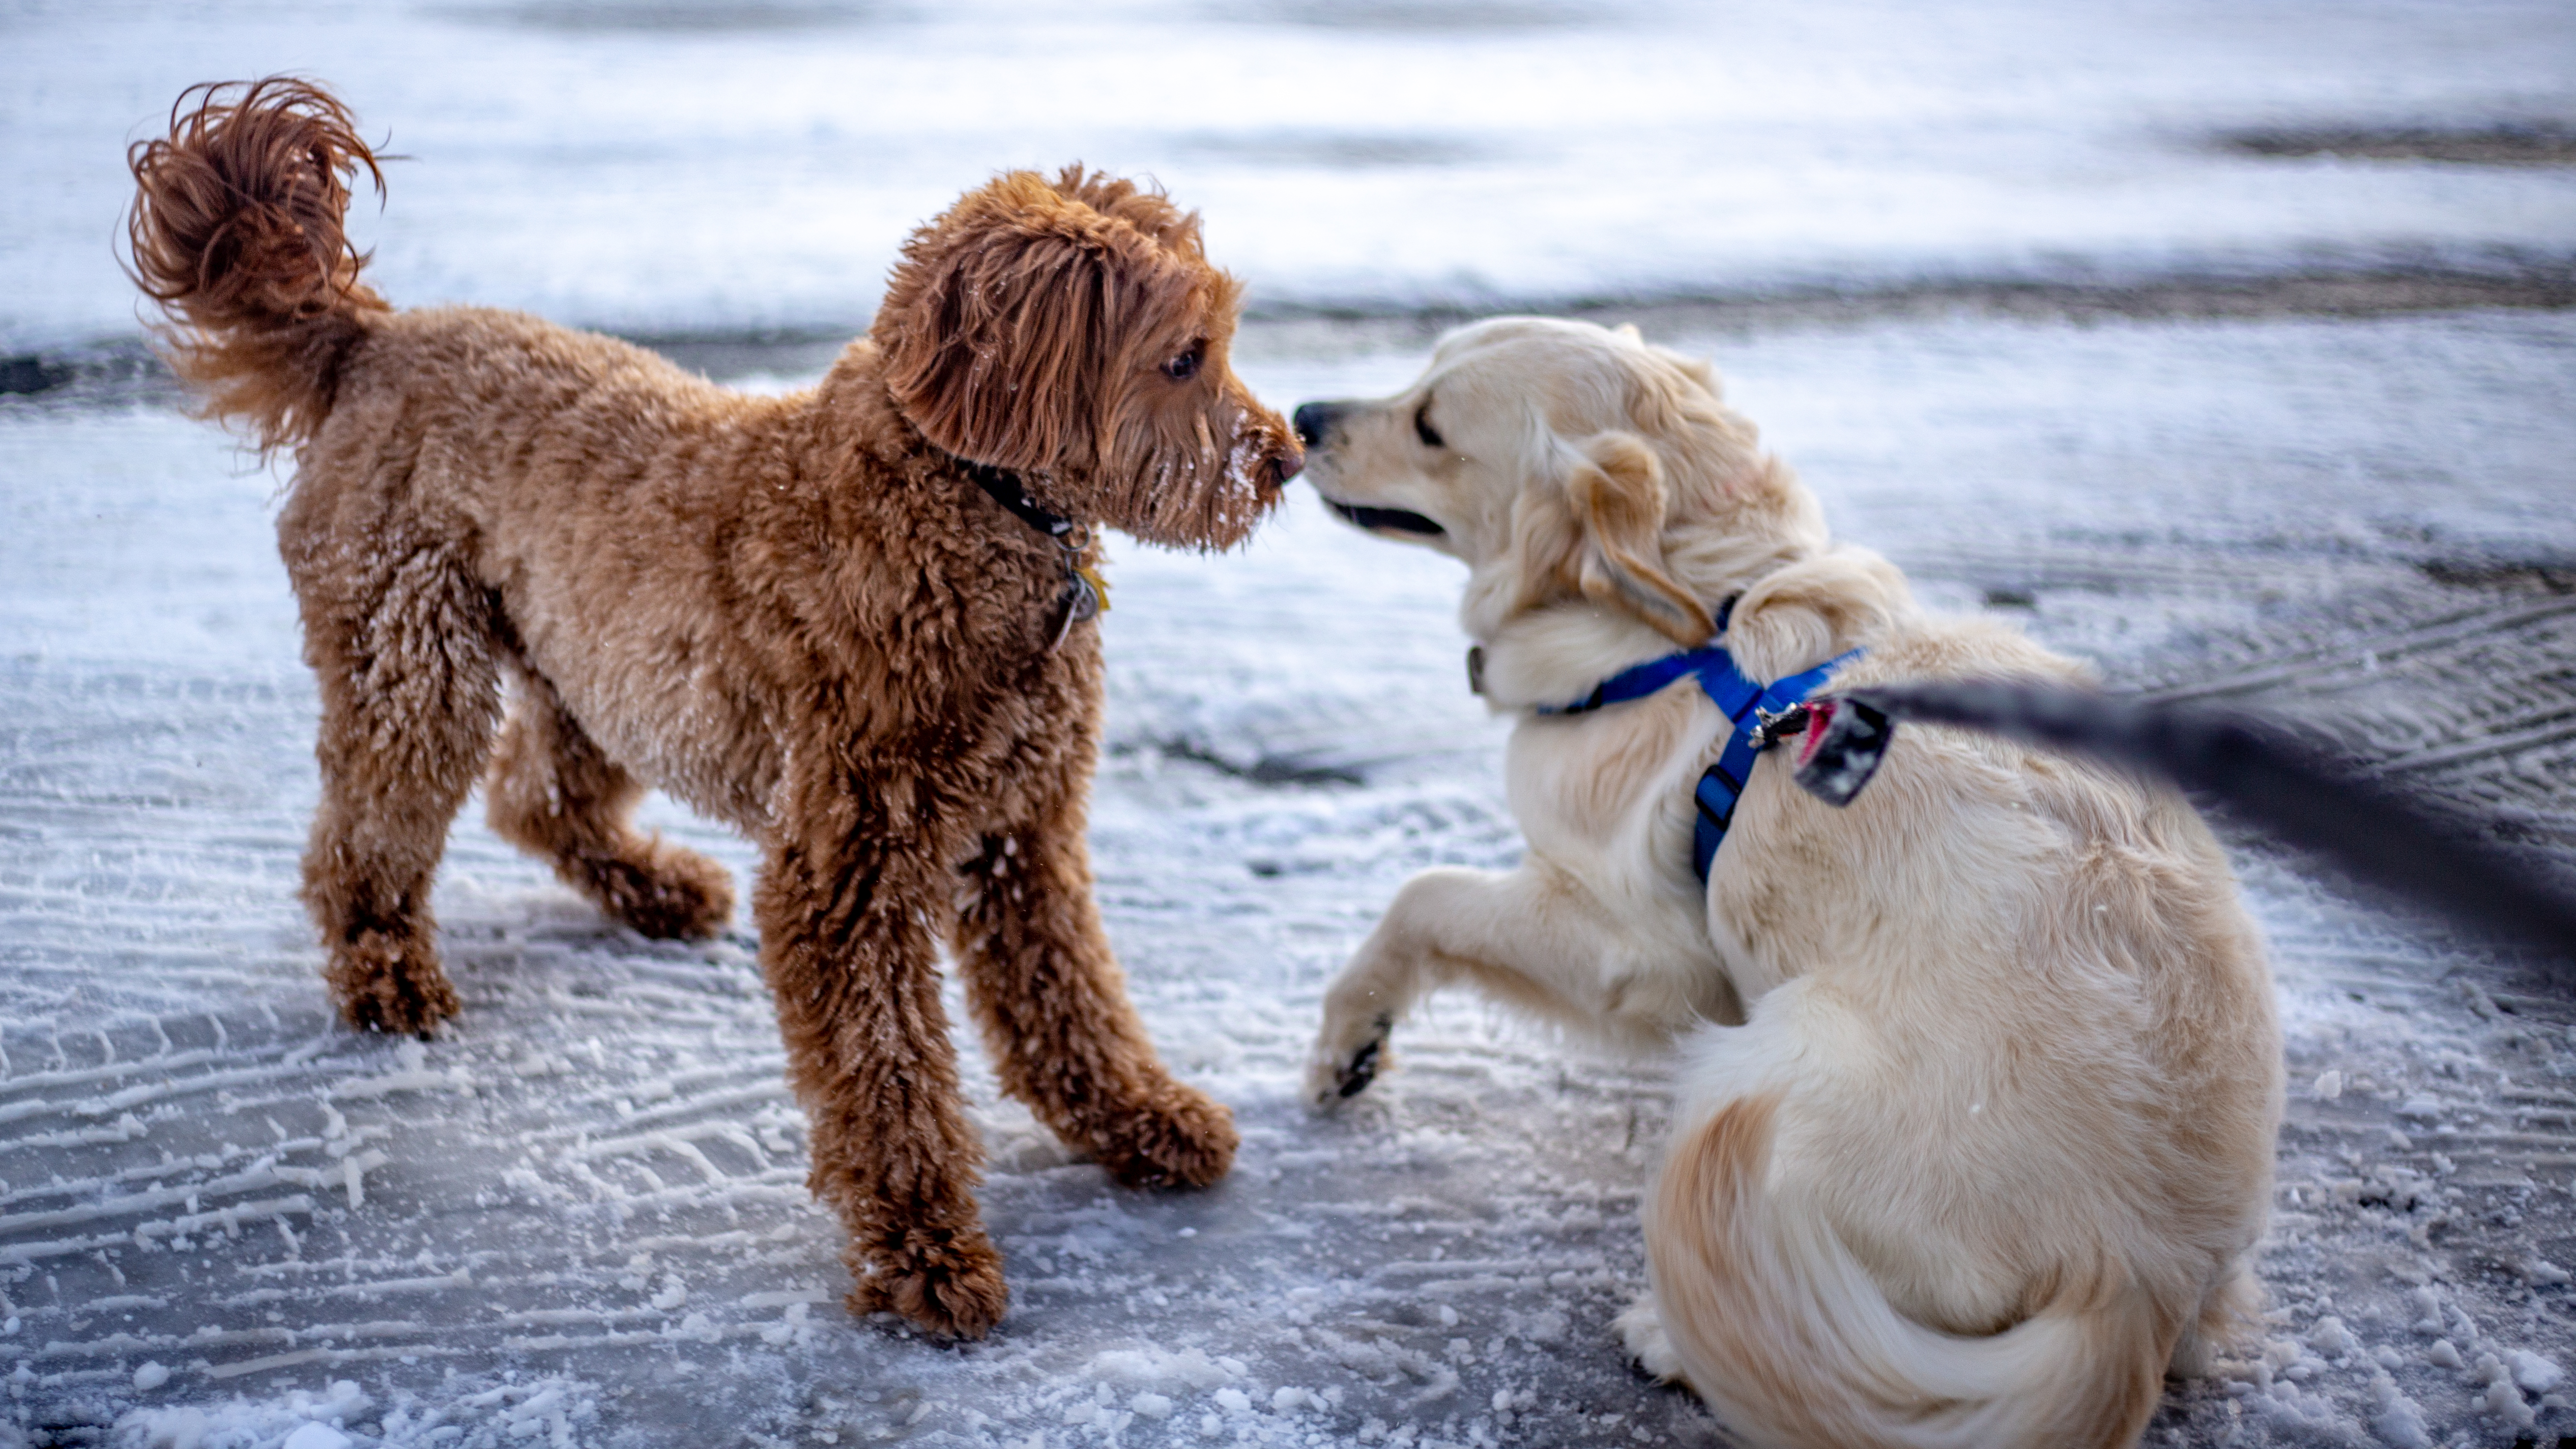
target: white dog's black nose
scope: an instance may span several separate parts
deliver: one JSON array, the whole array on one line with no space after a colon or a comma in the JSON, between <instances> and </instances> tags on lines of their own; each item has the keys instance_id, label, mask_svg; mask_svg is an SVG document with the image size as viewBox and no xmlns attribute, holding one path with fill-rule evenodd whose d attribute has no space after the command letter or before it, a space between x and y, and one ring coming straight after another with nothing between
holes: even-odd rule
<instances>
[{"instance_id":1,"label":"white dog's black nose","mask_svg":"<svg viewBox=\"0 0 2576 1449\"><path fill-rule=\"evenodd\" d=\"M1343 411L1342 405L1329 402L1315 401L1299 405L1292 414L1292 426L1300 441L1309 448L1320 445L1326 432Z\"/></svg>"}]
</instances>

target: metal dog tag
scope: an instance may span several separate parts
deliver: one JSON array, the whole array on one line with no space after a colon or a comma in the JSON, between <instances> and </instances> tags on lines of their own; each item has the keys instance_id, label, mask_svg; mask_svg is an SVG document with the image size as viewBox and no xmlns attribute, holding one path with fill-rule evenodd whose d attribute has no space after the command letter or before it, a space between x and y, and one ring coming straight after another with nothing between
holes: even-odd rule
<instances>
[{"instance_id":1,"label":"metal dog tag","mask_svg":"<svg viewBox=\"0 0 2576 1449\"><path fill-rule=\"evenodd\" d=\"M1085 572L1077 571L1069 576L1059 622L1049 649L1060 647L1076 624L1096 619L1102 609L1102 600L1098 589Z\"/></svg>"}]
</instances>

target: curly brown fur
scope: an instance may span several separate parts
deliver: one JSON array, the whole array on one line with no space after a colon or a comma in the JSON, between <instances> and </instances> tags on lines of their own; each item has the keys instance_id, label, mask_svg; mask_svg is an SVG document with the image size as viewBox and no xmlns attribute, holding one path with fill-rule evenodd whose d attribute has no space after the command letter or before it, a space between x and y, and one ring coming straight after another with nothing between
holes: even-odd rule
<instances>
[{"instance_id":1,"label":"curly brown fur","mask_svg":"<svg viewBox=\"0 0 2576 1449\"><path fill-rule=\"evenodd\" d=\"M1102 663L1095 630L1059 635L1067 558L978 486L975 465L1012 469L1033 498L1084 526L1081 561L1099 563L1089 524L1211 549L1241 540L1299 465L1297 446L1226 365L1237 289L1200 254L1195 220L1150 191L1081 170L1002 175L912 238L875 326L812 391L776 399L729 394L629 345L502 311L391 311L364 286L337 225L347 174L370 159L337 101L302 82L221 88L135 155L137 277L178 323L174 360L218 416L246 419L299 465L279 534L320 687L322 798L304 871L335 997L355 1026L425 1032L460 1008L435 953L429 891L451 818L480 777L495 829L647 935L704 936L731 913L723 870L628 823L641 791L656 786L752 836L765 856L753 903L795 1089L812 1122L812 1188L845 1222L856 1310L891 1309L938 1336L980 1337L1006 1309L1001 1264L974 1205L981 1151L962 1113L936 958L945 937L1009 1091L1125 1183L1202 1185L1225 1173L1237 1140L1228 1111L1168 1075L1130 1004L1093 901L1083 807L1098 748Z\"/></svg>"},{"instance_id":2,"label":"curly brown fur","mask_svg":"<svg viewBox=\"0 0 2576 1449\"><path fill-rule=\"evenodd\" d=\"M173 106L171 136L135 142L127 156L139 190L128 228L131 275L172 319L161 341L175 372L204 395L206 414L246 420L264 451L308 437L331 405L329 387L342 358L364 333L363 318L388 310L381 298L357 280L366 257L356 252L342 230L351 180L362 167L382 192L378 159L356 135L353 117L335 97L304 81L274 76L257 82L192 86Z\"/></svg>"},{"instance_id":3,"label":"curly brown fur","mask_svg":"<svg viewBox=\"0 0 2576 1449\"><path fill-rule=\"evenodd\" d=\"M485 779L488 821L496 833L553 864L559 879L650 938L702 939L713 936L731 916L735 898L726 872L701 855L634 832L626 819L645 792L644 784L605 756L542 677L521 667L514 672L515 697Z\"/></svg>"}]
</instances>

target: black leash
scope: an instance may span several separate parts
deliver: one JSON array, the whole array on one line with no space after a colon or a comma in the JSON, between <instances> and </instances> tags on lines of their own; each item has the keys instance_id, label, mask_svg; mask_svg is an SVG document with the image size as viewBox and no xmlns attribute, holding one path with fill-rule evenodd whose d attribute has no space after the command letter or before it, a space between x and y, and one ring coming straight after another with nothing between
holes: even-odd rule
<instances>
[{"instance_id":1,"label":"black leash","mask_svg":"<svg viewBox=\"0 0 2576 1449\"><path fill-rule=\"evenodd\" d=\"M2523 858L2480 837L2477 821L2331 763L2321 753L2280 728L2240 715L2124 701L2060 687L1964 681L1865 687L1806 706L1803 724L1814 736L1803 744L1795 777L1800 785L1832 805L1846 805L1862 791L1891 746L1899 719L1977 729L2033 745L2075 751L2170 778L2186 790L2207 792L2279 838L2326 857L2358 880L2427 904L2458 923L2576 964L2576 893Z\"/></svg>"},{"instance_id":2,"label":"black leash","mask_svg":"<svg viewBox=\"0 0 2576 1449\"><path fill-rule=\"evenodd\" d=\"M995 502L1058 545L1065 570L1066 591L1059 605L1059 617L1048 648L1059 648L1075 624L1094 619L1108 608L1106 584L1081 561L1091 542L1091 530L1035 503L1016 473L960 458L961 467Z\"/></svg>"}]
</instances>

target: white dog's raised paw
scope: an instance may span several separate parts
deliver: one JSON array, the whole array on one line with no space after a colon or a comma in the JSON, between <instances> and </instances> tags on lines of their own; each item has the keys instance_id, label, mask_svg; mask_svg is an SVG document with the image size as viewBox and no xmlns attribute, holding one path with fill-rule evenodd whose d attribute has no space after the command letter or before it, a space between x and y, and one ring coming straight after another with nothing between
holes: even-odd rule
<instances>
[{"instance_id":1,"label":"white dog's raised paw","mask_svg":"<svg viewBox=\"0 0 2576 1449\"><path fill-rule=\"evenodd\" d=\"M1615 1325L1632 1360L1639 1369L1660 1382L1669 1383L1682 1381L1683 1369L1662 1322L1655 1294L1650 1290L1638 1298L1616 1318Z\"/></svg>"},{"instance_id":2,"label":"white dog's raised paw","mask_svg":"<svg viewBox=\"0 0 2576 1449\"><path fill-rule=\"evenodd\" d=\"M1366 1089L1391 1062L1386 1039L1387 1024L1380 1023L1376 1032L1350 1051L1327 1050L1320 1043L1308 1069L1306 1086L1309 1103L1319 1109L1329 1110Z\"/></svg>"}]
</instances>

